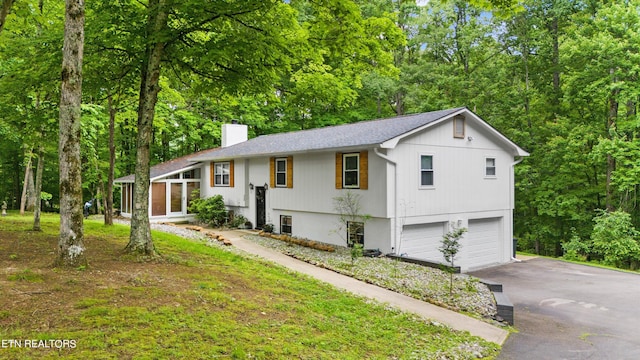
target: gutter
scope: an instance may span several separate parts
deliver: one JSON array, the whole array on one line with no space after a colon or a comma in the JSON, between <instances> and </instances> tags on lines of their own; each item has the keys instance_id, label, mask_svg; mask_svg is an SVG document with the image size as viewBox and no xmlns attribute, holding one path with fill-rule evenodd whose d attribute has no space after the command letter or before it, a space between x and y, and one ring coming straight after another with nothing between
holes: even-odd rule
<instances>
[{"instance_id":1,"label":"gutter","mask_svg":"<svg viewBox=\"0 0 640 360\"><path fill-rule=\"evenodd\" d=\"M399 254L398 241L397 237L398 217L398 176L397 163L386 155L379 152L379 147L375 147L373 150L376 155L394 166L394 226L392 236L393 249L395 254Z\"/></svg>"}]
</instances>

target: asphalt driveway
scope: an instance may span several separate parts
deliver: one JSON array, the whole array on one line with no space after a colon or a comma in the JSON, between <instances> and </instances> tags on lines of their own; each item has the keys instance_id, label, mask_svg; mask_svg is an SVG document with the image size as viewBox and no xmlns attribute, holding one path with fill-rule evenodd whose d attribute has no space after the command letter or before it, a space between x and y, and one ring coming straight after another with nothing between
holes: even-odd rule
<instances>
[{"instance_id":1,"label":"asphalt driveway","mask_svg":"<svg viewBox=\"0 0 640 360\"><path fill-rule=\"evenodd\" d=\"M470 273L480 278L502 283L504 290L514 305L515 313L515 326L519 332L512 334L506 342L498 359L640 359L640 275L602 269L541 258L535 258L529 260Z\"/></svg>"}]
</instances>

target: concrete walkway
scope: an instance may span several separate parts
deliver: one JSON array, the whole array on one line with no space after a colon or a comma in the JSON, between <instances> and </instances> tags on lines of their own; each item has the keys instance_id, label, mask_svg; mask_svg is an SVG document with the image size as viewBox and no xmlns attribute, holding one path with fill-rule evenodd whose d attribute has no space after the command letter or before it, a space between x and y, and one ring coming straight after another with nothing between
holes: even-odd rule
<instances>
[{"instance_id":1,"label":"concrete walkway","mask_svg":"<svg viewBox=\"0 0 640 360\"><path fill-rule=\"evenodd\" d=\"M371 284L366 283L330 270L324 269L293 258L271 249L264 247L244 238L246 232L238 231L215 231L232 242L233 246L246 252L276 263L290 269L307 275L357 295L377 300L382 303L386 303L407 312L411 312L420 316L446 325L456 330L467 331L471 334L482 338L488 341L502 345L510 334L505 330L481 321L444 308L439 307Z\"/></svg>"}]
</instances>

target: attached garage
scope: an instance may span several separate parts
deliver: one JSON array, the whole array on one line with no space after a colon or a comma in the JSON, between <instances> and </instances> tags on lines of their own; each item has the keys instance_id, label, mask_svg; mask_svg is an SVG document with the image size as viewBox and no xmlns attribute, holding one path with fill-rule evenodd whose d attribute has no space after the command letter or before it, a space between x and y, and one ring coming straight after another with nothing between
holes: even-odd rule
<instances>
[{"instance_id":1,"label":"attached garage","mask_svg":"<svg viewBox=\"0 0 640 360\"><path fill-rule=\"evenodd\" d=\"M438 223L419 224L407 225L403 226L402 239L402 244L400 250L402 255L414 258L439 262L443 261L442 253L438 250L441 245L442 238L445 231L446 222L436 222Z\"/></svg>"},{"instance_id":2,"label":"attached garage","mask_svg":"<svg viewBox=\"0 0 640 360\"><path fill-rule=\"evenodd\" d=\"M468 221L468 232L464 237L458 260L458 264L462 266L464 270L482 267L503 262L502 257L503 250L502 247L503 241L502 230L502 218L486 218L484 219L473 219Z\"/></svg>"},{"instance_id":3,"label":"attached garage","mask_svg":"<svg viewBox=\"0 0 640 360\"><path fill-rule=\"evenodd\" d=\"M463 272L504 262L503 255L504 251L503 220L502 216L493 218L471 219L468 222L468 230L461 240L461 248L455 259L455 265L461 267ZM449 230L447 221L432 223L407 225L403 226L402 241L400 252L403 256L440 263L444 262L443 256L439 249L442 244L443 235Z\"/></svg>"}]
</instances>

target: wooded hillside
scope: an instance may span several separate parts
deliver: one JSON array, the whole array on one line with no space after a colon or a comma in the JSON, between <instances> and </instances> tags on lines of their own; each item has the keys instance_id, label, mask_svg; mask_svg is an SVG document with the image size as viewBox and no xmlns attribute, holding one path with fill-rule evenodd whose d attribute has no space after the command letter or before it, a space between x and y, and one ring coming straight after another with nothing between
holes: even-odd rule
<instances>
[{"instance_id":1,"label":"wooded hillside","mask_svg":"<svg viewBox=\"0 0 640 360\"><path fill-rule=\"evenodd\" d=\"M516 166L516 203L515 228L520 248L558 257L568 250L577 257L587 256L627 267L637 266L640 254L634 227L639 225L640 133L637 111L640 100L640 1L526 0L516 5L509 1L451 1L355 0L227 1L223 2L118 0L86 2L81 145L84 200L97 198L102 205L109 176L109 128L112 121L115 140L115 177L131 174L135 171L138 143L140 92L152 49L159 50L159 90L150 140L151 165L220 144L220 124L235 119L249 126L251 136L462 106L468 107L532 155ZM0 199L13 209L34 207L36 163L42 167L44 211L55 211L59 207L58 119L65 5L49 0L3 0L10 9L0 21ZM150 3L158 3L166 18L155 31L149 25L155 13ZM598 241L609 236L633 239L619 244L613 261L611 247ZM624 230L622 235L601 235L599 226L609 221Z\"/></svg>"}]
</instances>

